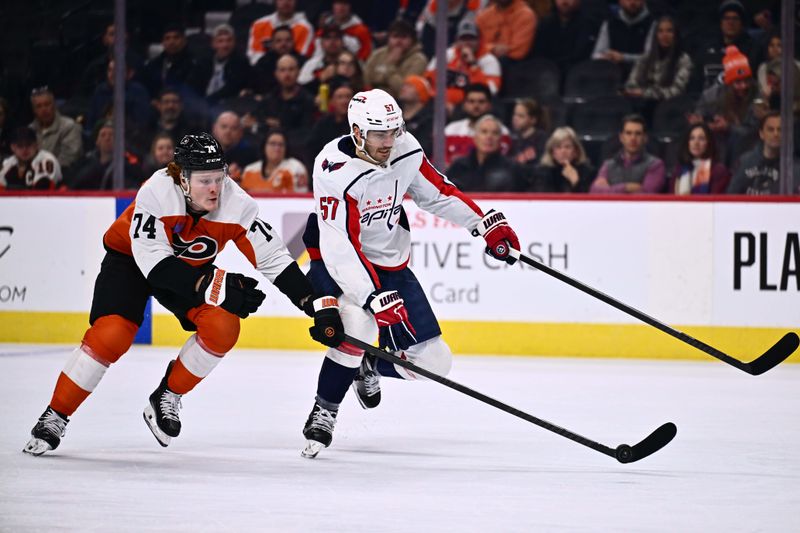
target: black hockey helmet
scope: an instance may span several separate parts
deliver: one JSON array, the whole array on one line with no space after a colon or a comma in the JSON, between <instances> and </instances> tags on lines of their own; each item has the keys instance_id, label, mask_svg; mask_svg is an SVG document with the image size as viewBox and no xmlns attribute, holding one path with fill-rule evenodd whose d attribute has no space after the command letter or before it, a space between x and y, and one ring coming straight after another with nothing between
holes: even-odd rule
<instances>
[{"instance_id":1,"label":"black hockey helmet","mask_svg":"<svg viewBox=\"0 0 800 533\"><path fill-rule=\"evenodd\" d=\"M198 135L189 134L184 136L175 148L174 153L174 161L184 170L190 171L195 170L211 170L224 169L225 163L223 152L218 142L208 133L205 132Z\"/></svg>"}]
</instances>

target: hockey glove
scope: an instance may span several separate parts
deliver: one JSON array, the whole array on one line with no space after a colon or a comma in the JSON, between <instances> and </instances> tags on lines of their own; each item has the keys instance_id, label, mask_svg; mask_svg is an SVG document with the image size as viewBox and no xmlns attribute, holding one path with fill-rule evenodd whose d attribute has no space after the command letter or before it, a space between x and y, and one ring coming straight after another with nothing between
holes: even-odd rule
<instances>
[{"instance_id":1,"label":"hockey glove","mask_svg":"<svg viewBox=\"0 0 800 533\"><path fill-rule=\"evenodd\" d=\"M258 281L238 273L229 273L218 268L204 275L200 282L198 289L198 295L201 301L213 306L218 306L242 318L246 318L258 309L265 297L264 293L256 288Z\"/></svg>"},{"instance_id":2,"label":"hockey glove","mask_svg":"<svg viewBox=\"0 0 800 533\"><path fill-rule=\"evenodd\" d=\"M318 342L324 345L335 348L339 346L344 340L344 329L339 312L339 308L337 298L330 296L324 296L306 303L314 319L314 325L309 330L311 337Z\"/></svg>"},{"instance_id":3,"label":"hockey glove","mask_svg":"<svg viewBox=\"0 0 800 533\"><path fill-rule=\"evenodd\" d=\"M481 220L473 234L483 236L487 244L486 253L499 260L512 264L516 262L519 256L520 244L517 236L508 224L503 213L498 211L490 210Z\"/></svg>"},{"instance_id":4,"label":"hockey glove","mask_svg":"<svg viewBox=\"0 0 800 533\"><path fill-rule=\"evenodd\" d=\"M398 292L394 290L377 290L369 296L364 307L374 314L379 330L379 345L383 347L388 346L392 351L404 350L417 343L415 330L409 320L408 314L403 301Z\"/></svg>"}]
</instances>

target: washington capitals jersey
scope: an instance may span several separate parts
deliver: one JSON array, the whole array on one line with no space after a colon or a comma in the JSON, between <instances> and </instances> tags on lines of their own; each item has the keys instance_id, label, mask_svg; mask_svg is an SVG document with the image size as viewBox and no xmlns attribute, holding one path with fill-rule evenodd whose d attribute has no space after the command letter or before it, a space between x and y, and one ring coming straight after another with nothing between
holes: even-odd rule
<instances>
[{"instance_id":1,"label":"washington capitals jersey","mask_svg":"<svg viewBox=\"0 0 800 533\"><path fill-rule=\"evenodd\" d=\"M181 189L163 169L157 171L139 190L134 201L111 226L104 236L104 245L109 249L132 256L145 277L164 259L173 256L195 267L210 263L223 249L228 241L232 241L251 263L271 282L293 261L282 241L267 223L257 218L258 210L257 203L229 177L224 180L217 209L199 217L187 212L185 197Z\"/></svg>"},{"instance_id":2,"label":"washington capitals jersey","mask_svg":"<svg viewBox=\"0 0 800 533\"><path fill-rule=\"evenodd\" d=\"M313 173L315 211L319 228L319 252L328 270L343 292L359 302L365 302L369 294L381 286L374 268L392 270L404 268L410 259L410 227L401 203L407 193L420 208L470 230L476 227L482 216L481 209L432 166L416 139L408 132L397 139L385 167L372 164L357 157L353 141L349 136L340 137L328 143L315 159Z\"/></svg>"}]
</instances>

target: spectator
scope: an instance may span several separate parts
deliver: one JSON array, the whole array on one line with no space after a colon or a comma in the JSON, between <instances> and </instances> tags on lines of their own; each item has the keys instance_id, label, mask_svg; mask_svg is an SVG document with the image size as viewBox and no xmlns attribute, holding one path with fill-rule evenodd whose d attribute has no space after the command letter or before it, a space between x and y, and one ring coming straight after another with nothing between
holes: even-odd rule
<instances>
[{"instance_id":1,"label":"spectator","mask_svg":"<svg viewBox=\"0 0 800 533\"><path fill-rule=\"evenodd\" d=\"M10 138L8 122L9 114L9 106L8 101L4 98L0 96L0 161L11 154L10 143Z\"/></svg>"},{"instance_id":2,"label":"spectator","mask_svg":"<svg viewBox=\"0 0 800 533\"><path fill-rule=\"evenodd\" d=\"M532 167L537 163L544 153L544 148L547 141L547 125L543 108L535 99L518 99L515 104L512 117L512 125L511 146L508 155L519 164Z\"/></svg>"},{"instance_id":3,"label":"spectator","mask_svg":"<svg viewBox=\"0 0 800 533\"><path fill-rule=\"evenodd\" d=\"M168 87L162 90L155 104L157 115L144 134L143 138L137 141L137 146L149 147L154 136L161 133L169 135L175 145L184 136L198 129L198 125L189 121L186 117L181 96L176 89Z\"/></svg>"},{"instance_id":4,"label":"spectator","mask_svg":"<svg viewBox=\"0 0 800 533\"><path fill-rule=\"evenodd\" d=\"M175 143L172 137L166 133L159 133L154 136L148 155L144 158L143 173L145 180L158 170L166 167L168 163L172 161L174 156Z\"/></svg>"},{"instance_id":5,"label":"spectator","mask_svg":"<svg viewBox=\"0 0 800 533\"><path fill-rule=\"evenodd\" d=\"M336 66L336 74L333 83L345 83L353 88L354 92L358 92L364 89L364 78L361 63L355 55L348 50L344 50L339 55Z\"/></svg>"},{"instance_id":6,"label":"spectator","mask_svg":"<svg viewBox=\"0 0 800 533\"><path fill-rule=\"evenodd\" d=\"M278 60L285 55L292 55L300 66L304 63L305 58L294 50L294 42L291 28L288 26L279 26L274 30L270 39L264 42L266 51L258 60L255 64L254 69L254 86L255 92L261 95L266 94L274 90L277 86L277 81L275 75Z\"/></svg>"},{"instance_id":7,"label":"spectator","mask_svg":"<svg viewBox=\"0 0 800 533\"><path fill-rule=\"evenodd\" d=\"M209 104L214 105L225 99L236 97L245 89L249 87L252 74L251 67L247 58L244 54L235 50L235 34L233 28L227 24L220 24L213 31L211 46L214 51L214 55L199 59L189 82L197 94L205 98Z\"/></svg>"},{"instance_id":8,"label":"spectator","mask_svg":"<svg viewBox=\"0 0 800 533\"><path fill-rule=\"evenodd\" d=\"M623 74L627 75L634 62L647 53L653 40L652 36L655 26L653 22L653 18L643 0L619 0L619 11L615 14L611 14L601 26L592 55L593 59L607 60L619 65Z\"/></svg>"},{"instance_id":9,"label":"spectator","mask_svg":"<svg viewBox=\"0 0 800 533\"><path fill-rule=\"evenodd\" d=\"M726 0L721 3L718 11L719 15L719 25L718 30L709 32L705 35L705 39L698 38L698 49L693 53L707 83L722 69L723 59L727 52L728 47L734 46L748 58L748 62L754 66L760 64L760 53L756 44L746 30L745 23L747 16L744 6L739 0Z\"/></svg>"},{"instance_id":10,"label":"spectator","mask_svg":"<svg viewBox=\"0 0 800 533\"><path fill-rule=\"evenodd\" d=\"M241 187L249 193L300 193L309 191L308 173L304 165L298 160L287 156L287 142L286 137L279 129L268 133L261 147L262 159L247 166L244 170L241 180Z\"/></svg>"},{"instance_id":11,"label":"spectator","mask_svg":"<svg viewBox=\"0 0 800 533\"><path fill-rule=\"evenodd\" d=\"M447 124L444 131L445 139L445 164L448 165L458 157L466 156L474 146L474 125L478 118L490 112L492 107L490 90L483 84L474 84L465 87L465 98L461 105L465 118L453 121ZM507 154L511 143L509 130L501 123L501 153Z\"/></svg>"},{"instance_id":12,"label":"spectator","mask_svg":"<svg viewBox=\"0 0 800 533\"><path fill-rule=\"evenodd\" d=\"M492 0L489 5L479 12L475 21L480 31L482 47L499 59L507 58L513 60L520 60L525 58L529 53L535 37L537 22L536 13L522 0Z\"/></svg>"},{"instance_id":13,"label":"spectator","mask_svg":"<svg viewBox=\"0 0 800 533\"><path fill-rule=\"evenodd\" d=\"M77 93L83 96L90 96L98 85L104 82L107 78L107 67L109 60L113 59L114 54L113 47L116 33L115 26L112 22L107 24L101 38L102 52L88 63L83 72ZM125 35L126 45L126 67L131 68L134 73L140 72L144 64L142 57L138 54L128 42L128 33L126 29Z\"/></svg>"},{"instance_id":14,"label":"spectator","mask_svg":"<svg viewBox=\"0 0 800 533\"><path fill-rule=\"evenodd\" d=\"M71 118L61 115L56 106L53 93L46 87L32 90L30 99L34 115L34 119L29 126L36 132L38 148L52 154L57 158L62 169L66 170L77 162L83 153L83 145L80 126Z\"/></svg>"},{"instance_id":15,"label":"spectator","mask_svg":"<svg viewBox=\"0 0 800 533\"><path fill-rule=\"evenodd\" d=\"M554 0L554 10L550 14L543 18L537 28L533 50L534 56L547 58L555 63L559 67L562 77L573 66L590 58L597 38L598 28L586 14L581 4L581 0Z\"/></svg>"},{"instance_id":16,"label":"spectator","mask_svg":"<svg viewBox=\"0 0 800 533\"><path fill-rule=\"evenodd\" d=\"M648 51L636 61L625 86L624 94L633 100L648 102L641 106L648 109L648 115L652 113L655 102L679 96L685 92L691 74L692 64L690 57L684 52L680 37L676 27L675 20L669 16L662 16L656 21L653 39Z\"/></svg>"},{"instance_id":17,"label":"spectator","mask_svg":"<svg viewBox=\"0 0 800 533\"><path fill-rule=\"evenodd\" d=\"M715 135L715 140L722 154L721 159L729 168L733 167L733 158L750 144L755 137L759 115L763 115L766 110L753 105L757 94L757 90L747 58L734 46L730 46L723 61L724 67L723 84L717 84L705 90L696 105L695 112L688 117L690 123L694 124L705 121Z\"/></svg>"},{"instance_id":18,"label":"spectator","mask_svg":"<svg viewBox=\"0 0 800 533\"><path fill-rule=\"evenodd\" d=\"M497 94L501 85L501 69L500 64L496 57L480 47L479 33L478 28L471 19L464 19L459 24L454 45L447 49L446 55L447 67L446 80L447 84L446 97L448 106L451 110L464 100L464 89L468 84L481 83L488 86L493 96ZM429 63L425 74L431 84L435 89L436 65L435 56Z\"/></svg>"},{"instance_id":19,"label":"spectator","mask_svg":"<svg viewBox=\"0 0 800 533\"><path fill-rule=\"evenodd\" d=\"M776 111L769 111L761 121L759 129L760 144L742 156L740 163L727 189L727 193L732 194L765 195L776 195L781 193L780 172L781 124L780 113ZM794 184L800 184L800 163L796 159L793 166ZM785 179L791 179L787 175Z\"/></svg>"},{"instance_id":20,"label":"spectator","mask_svg":"<svg viewBox=\"0 0 800 533\"><path fill-rule=\"evenodd\" d=\"M523 191L526 187L523 172L513 161L502 154L500 148L503 124L498 119L492 115L484 115L475 122L474 145L468 155L457 158L447 170L447 176L461 191L468 192L480 191L495 192L512 192Z\"/></svg>"},{"instance_id":21,"label":"spectator","mask_svg":"<svg viewBox=\"0 0 800 533\"><path fill-rule=\"evenodd\" d=\"M307 57L313 52L313 29L303 12L296 12L296 0L275 0L275 12L254 21L250 27L247 54L252 64L256 64L266 51L264 42L270 40L275 29L281 26L288 26L291 30L294 49L298 54Z\"/></svg>"},{"instance_id":22,"label":"spectator","mask_svg":"<svg viewBox=\"0 0 800 533\"><path fill-rule=\"evenodd\" d=\"M666 191L677 195L700 194L720 194L725 192L731 178L729 170L718 160L716 146L713 134L707 124L701 123L690 126L680 143L677 163L669 177Z\"/></svg>"},{"instance_id":23,"label":"spectator","mask_svg":"<svg viewBox=\"0 0 800 533\"><path fill-rule=\"evenodd\" d=\"M622 148L616 156L604 162L589 191L593 193L661 193L665 183L665 168L662 160L646 152L645 147L647 139L645 121L640 115L628 115L623 120L622 129L619 136Z\"/></svg>"},{"instance_id":24,"label":"spectator","mask_svg":"<svg viewBox=\"0 0 800 533\"><path fill-rule=\"evenodd\" d=\"M0 190L29 189L53 189L60 184L62 177L61 168L58 160L52 153L46 150L40 149L35 131L26 125L16 129L11 136L11 146L12 155L4 159L0 171Z\"/></svg>"},{"instance_id":25,"label":"spectator","mask_svg":"<svg viewBox=\"0 0 800 533\"><path fill-rule=\"evenodd\" d=\"M313 159L330 140L350 133L347 115L349 102L355 93L353 88L346 84L341 84L333 87L327 113L314 123L307 142L306 157L309 166L313 165Z\"/></svg>"},{"instance_id":26,"label":"spectator","mask_svg":"<svg viewBox=\"0 0 800 533\"><path fill-rule=\"evenodd\" d=\"M782 97L781 92L781 81L783 76L781 58L770 60L766 67L766 83L764 88L759 87L759 97L763 103L762 105L772 110L780 110ZM795 114L800 110L800 69L797 62L793 61L790 68L794 68L794 80L798 80L794 84L793 88L791 108ZM757 98L753 104L759 103Z\"/></svg>"},{"instance_id":27,"label":"spectator","mask_svg":"<svg viewBox=\"0 0 800 533\"><path fill-rule=\"evenodd\" d=\"M315 110L314 99L297 81L299 70L297 60L291 55L286 55L278 60L275 75L279 85L263 100L261 106L256 111L256 117L245 116L244 126L250 128L256 127L257 131L264 131L272 129L282 129L288 137L290 151L297 152L305 143L307 134L314 121Z\"/></svg>"},{"instance_id":28,"label":"spectator","mask_svg":"<svg viewBox=\"0 0 800 533\"><path fill-rule=\"evenodd\" d=\"M183 25L172 23L166 26L162 34L162 40L163 52L154 58L147 62L142 72L142 81L148 90L151 97L160 94L163 87L172 87L182 90L193 71L197 68L196 60L187 47L187 41Z\"/></svg>"},{"instance_id":29,"label":"spectator","mask_svg":"<svg viewBox=\"0 0 800 533\"><path fill-rule=\"evenodd\" d=\"M81 162L73 177L64 181L70 190L110 190L114 187L113 170L114 130L113 124L109 121L100 125L97 129L95 140L95 149L87 153L85 158ZM143 181L139 159L132 153L125 151L124 156L124 189L137 189Z\"/></svg>"},{"instance_id":30,"label":"spectator","mask_svg":"<svg viewBox=\"0 0 800 533\"><path fill-rule=\"evenodd\" d=\"M329 83L336 74L338 57L344 49L343 34L341 29L335 25L329 25L320 29L320 51L307 60L299 71L298 82L311 94L317 94L320 86Z\"/></svg>"},{"instance_id":31,"label":"spectator","mask_svg":"<svg viewBox=\"0 0 800 533\"><path fill-rule=\"evenodd\" d=\"M147 125L153 118L152 108L150 104L150 96L144 86L133 79L134 69L129 67L126 59L125 86L124 90L125 106L126 130L134 133L139 131ZM113 113L114 91L114 74L115 62L112 58L107 64L105 80L95 88L89 104L89 108L84 126L84 134L87 139L91 136L98 124L106 121Z\"/></svg>"},{"instance_id":32,"label":"spectator","mask_svg":"<svg viewBox=\"0 0 800 533\"><path fill-rule=\"evenodd\" d=\"M481 0L447 0L447 45L455 41L458 25L460 21L470 18L474 20L481 6ZM433 57L436 52L435 42L436 32L436 20L437 0L429 0L418 19L416 28L419 35L424 54L428 57Z\"/></svg>"},{"instance_id":33,"label":"spectator","mask_svg":"<svg viewBox=\"0 0 800 533\"><path fill-rule=\"evenodd\" d=\"M420 75L424 73L427 60L416 40L413 25L399 18L388 27L388 44L374 51L367 62L365 68L365 84L370 87L383 89L393 96L397 95L406 77L413 74Z\"/></svg>"},{"instance_id":34,"label":"spectator","mask_svg":"<svg viewBox=\"0 0 800 533\"><path fill-rule=\"evenodd\" d=\"M400 90L398 101L403 111L403 118L406 128L418 141L426 154L432 153L433 142L432 138L433 130L433 106L431 100L433 92L428 82L423 76L412 75L407 77Z\"/></svg>"},{"instance_id":35,"label":"spectator","mask_svg":"<svg viewBox=\"0 0 800 533\"><path fill-rule=\"evenodd\" d=\"M595 176L595 172L588 159L585 151L574 130L568 127L562 127L553 131L545 146L543 154L534 172L534 181L531 188L533 192L566 192L583 193L588 192L591 184Z\"/></svg>"},{"instance_id":36,"label":"spectator","mask_svg":"<svg viewBox=\"0 0 800 533\"><path fill-rule=\"evenodd\" d=\"M767 69L769 64L776 59L780 60L782 53L782 40L779 32L773 30L767 39L766 54L766 60L757 68L757 79L760 93L765 94L769 93L767 77ZM795 59L795 65L800 69L800 63ZM798 80L797 76L794 80Z\"/></svg>"},{"instance_id":37,"label":"spectator","mask_svg":"<svg viewBox=\"0 0 800 533\"><path fill-rule=\"evenodd\" d=\"M242 169L258 158L258 154L255 148L244 138L242 124L239 115L232 111L223 111L214 122L212 129L212 134L222 148L228 168L229 175L236 181L240 181Z\"/></svg>"},{"instance_id":38,"label":"spectator","mask_svg":"<svg viewBox=\"0 0 800 533\"><path fill-rule=\"evenodd\" d=\"M366 61L371 54L372 50L372 37L369 28L357 15L352 12L352 0L333 0L330 15L323 18L321 25L323 28L330 25L334 25L341 29L343 33L343 41L346 48L357 56L359 60ZM321 44L318 39L315 43L315 54L317 49Z\"/></svg>"}]
</instances>

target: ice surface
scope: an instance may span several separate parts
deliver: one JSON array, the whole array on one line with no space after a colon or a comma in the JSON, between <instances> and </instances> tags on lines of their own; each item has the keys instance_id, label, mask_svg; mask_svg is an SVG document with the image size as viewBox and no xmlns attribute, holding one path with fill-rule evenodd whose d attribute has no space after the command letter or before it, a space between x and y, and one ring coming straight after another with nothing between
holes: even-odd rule
<instances>
[{"instance_id":1,"label":"ice surface","mask_svg":"<svg viewBox=\"0 0 800 533\"><path fill-rule=\"evenodd\" d=\"M457 356L450 378L525 411L610 446L636 443L665 421L676 422L679 434L669 446L649 458L628 466L433 382L412 383L383 379L383 403L373 411L362 410L350 391L340 412L333 443L314 460L301 458L303 424L313 402L321 353L234 350L183 402L183 433L162 449L144 424L141 413L149 394L158 384L174 349L135 347L115 365L73 418L59 449L37 458L20 453L34 423L46 406L58 374L73 347L0 345L0 530L5 531L435 531L726 531L800 531L800 365L785 364L755 378L715 361L691 362Z\"/></svg>"}]
</instances>

